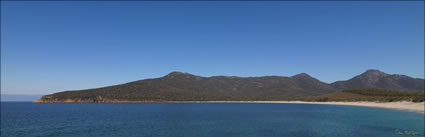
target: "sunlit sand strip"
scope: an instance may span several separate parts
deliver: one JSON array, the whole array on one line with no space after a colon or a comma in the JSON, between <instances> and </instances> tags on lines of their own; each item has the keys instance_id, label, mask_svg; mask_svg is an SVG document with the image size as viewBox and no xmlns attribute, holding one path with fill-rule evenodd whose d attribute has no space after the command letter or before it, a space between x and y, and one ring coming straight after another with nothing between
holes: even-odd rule
<instances>
[{"instance_id":1,"label":"sunlit sand strip","mask_svg":"<svg viewBox=\"0 0 425 137\"><path fill-rule=\"evenodd\" d=\"M232 103L288 103L307 104L321 104L340 105L359 106L370 107L385 108L390 109L394 109L411 111L424 113L425 109L425 102L423 102L417 103L404 101L400 102L314 102L296 101L206 101L209 102L218 102L227 103L225 102Z\"/></svg>"}]
</instances>

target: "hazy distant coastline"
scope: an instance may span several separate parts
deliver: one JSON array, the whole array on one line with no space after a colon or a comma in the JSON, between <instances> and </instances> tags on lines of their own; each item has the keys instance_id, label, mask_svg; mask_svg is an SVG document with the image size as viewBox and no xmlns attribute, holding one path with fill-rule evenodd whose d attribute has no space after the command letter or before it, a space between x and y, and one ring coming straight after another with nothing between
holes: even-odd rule
<instances>
[{"instance_id":1,"label":"hazy distant coastline","mask_svg":"<svg viewBox=\"0 0 425 137\"><path fill-rule=\"evenodd\" d=\"M1 100L2 102L7 101L33 101L38 99L44 95L38 94L29 95L13 94L1 94L0 97L1 95Z\"/></svg>"}]
</instances>

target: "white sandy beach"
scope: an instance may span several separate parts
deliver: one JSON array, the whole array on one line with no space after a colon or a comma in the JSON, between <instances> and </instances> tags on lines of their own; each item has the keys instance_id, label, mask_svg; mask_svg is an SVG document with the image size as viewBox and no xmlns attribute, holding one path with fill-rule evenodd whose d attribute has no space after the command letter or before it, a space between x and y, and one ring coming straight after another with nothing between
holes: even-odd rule
<instances>
[{"instance_id":1,"label":"white sandy beach","mask_svg":"<svg viewBox=\"0 0 425 137\"><path fill-rule=\"evenodd\" d=\"M410 111L425 113L425 102L417 103L404 101L400 102L383 102L385 103L377 102L315 102L295 101L210 101L213 102L227 102L254 103L290 103L309 104L321 104L340 105L360 106L367 107L373 107L390 109L394 109Z\"/></svg>"},{"instance_id":2,"label":"white sandy beach","mask_svg":"<svg viewBox=\"0 0 425 137\"><path fill-rule=\"evenodd\" d=\"M387 102L383 103L377 102L310 102L292 101L279 101L275 103L298 103L317 104L323 104L342 105L358 106L371 107L384 108L391 109L395 109L411 111L420 112L424 113L424 106L425 108L424 102L418 103L403 101L405 102Z\"/></svg>"}]
</instances>

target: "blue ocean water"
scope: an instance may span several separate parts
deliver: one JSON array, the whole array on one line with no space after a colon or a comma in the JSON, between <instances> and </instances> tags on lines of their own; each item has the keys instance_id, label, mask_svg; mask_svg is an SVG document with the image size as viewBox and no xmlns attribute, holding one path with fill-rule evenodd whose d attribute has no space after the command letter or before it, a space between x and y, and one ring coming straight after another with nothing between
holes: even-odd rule
<instances>
[{"instance_id":1,"label":"blue ocean water","mask_svg":"<svg viewBox=\"0 0 425 137\"><path fill-rule=\"evenodd\" d=\"M175 137L280 137L411 137L424 137L424 114L412 112L364 107L329 105L301 104L241 103L98 103L82 103L43 104L26 102L1 102L1 137L91 137L95 136L110 137L148 137L152 136Z\"/></svg>"}]
</instances>

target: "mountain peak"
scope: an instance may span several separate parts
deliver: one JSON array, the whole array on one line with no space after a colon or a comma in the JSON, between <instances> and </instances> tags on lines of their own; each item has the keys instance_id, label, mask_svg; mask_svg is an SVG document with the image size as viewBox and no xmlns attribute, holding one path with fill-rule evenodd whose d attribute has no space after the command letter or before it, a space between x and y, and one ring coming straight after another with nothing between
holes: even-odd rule
<instances>
[{"instance_id":1,"label":"mountain peak","mask_svg":"<svg viewBox=\"0 0 425 137\"><path fill-rule=\"evenodd\" d=\"M175 72L171 72L164 77L171 78L194 78L198 80L203 79L199 76L198 76L188 73L184 72L180 72L174 71Z\"/></svg>"},{"instance_id":2,"label":"mountain peak","mask_svg":"<svg viewBox=\"0 0 425 137\"><path fill-rule=\"evenodd\" d=\"M311 76L306 73L301 73L297 74L291 77L296 78L300 78L305 79L310 78L308 79L313 78Z\"/></svg>"},{"instance_id":3,"label":"mountain peak","mask_svg":"<svg viewBox=\"0 0 425 137\"><path fill-rule=\"evenodd\" d=\"M387 76L390 74L387 74L376 69L370 69L360 75L355 77L355 78L364 80L370 83L372 83L376 82L382 78Z\"/></svg>"},{"instance_id":4,"label":"mountain peak","mask_svg":"<svg viewBox=\"0 0 425 137\"><path fill-rule=\"evenodd\" d=\"M360 75L368 76L372 76L374 77L379 76L385 76L389 75L385 73L380 71L381 70L375 69L370 69L368 70L362 74Z\"/></svg>"},{"instance_id":5,"label":"mountain peak","mask_svg":"<svg viewBox=\"0 0 425 137\"><path fill-rule=\"evenodd\" d=\"M169 76L175 76L189 74L189 73L180 72L176 71L172 71L174 72L170 72L170 73L166 75Z\"/></svg>"},{"instance_id":6,"label":"mountain peak","mask_svg":"<svg viewBox=\"0 0 425 137\"><path fill-rule=\"evenodd\" d=\"M375 69L369 69L365 72L374 73L384 73L380 71L381 70Z\"/></svg>"},{"instance_id":7,"label":"mountain peak","mask_svg":"<svg viewBox=\"0 0 425 137\"><path fill-rule=\"evenodd\" d=\"M380 71L376 69L369 69L369 70L346 81L339 81L332 83L333 86L337 88L343 89L356 88L376 88L380 89L399 90L421 91L424 91L424 84L423 86L424 80L422 79L415 79L404 75L392 74L388 74Z\"/></svg>"}]
</instances>

